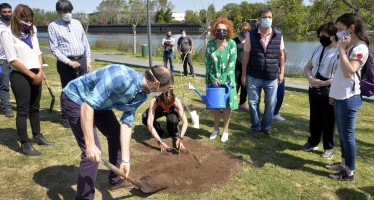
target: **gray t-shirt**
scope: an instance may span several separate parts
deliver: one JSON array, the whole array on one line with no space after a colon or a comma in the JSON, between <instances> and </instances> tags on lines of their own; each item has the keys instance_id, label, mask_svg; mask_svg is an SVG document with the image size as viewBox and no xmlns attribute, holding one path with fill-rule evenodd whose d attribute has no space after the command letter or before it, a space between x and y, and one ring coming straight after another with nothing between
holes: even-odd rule
<instances>
[{"instance_id":1,"label":"gray t-shirt","mask_svg":"<svg viewBox=\"0 0 374 200\"><path fill-rule=\"evenodd\" d=\"M183 54L184 54L190 51L191 47L193 42L191 37L187 36L185 37L180 37L178 40L177 45L180 46L180 49Z\"/></svg>"}]
</instances>

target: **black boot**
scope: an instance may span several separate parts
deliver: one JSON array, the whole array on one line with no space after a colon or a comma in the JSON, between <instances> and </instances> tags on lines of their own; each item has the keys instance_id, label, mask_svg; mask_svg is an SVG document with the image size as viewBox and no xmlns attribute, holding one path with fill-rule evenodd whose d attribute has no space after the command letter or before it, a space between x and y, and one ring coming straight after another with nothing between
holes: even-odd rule
<instances>
[{"instance_id":1,"label":"black boot","mask_svg":"<svg viewBox=\"0 0 374 200\"><path fill-rule=\"evenodd\" d=\"M30 142L26 142L26 143L21 144L21 151L20 149L21 153L22 153L26 155L35 156L39 156L42 154L33 148L31 143Z\"/></svg>"},{"instance_id":2,"label":"black boot","mask_svg":"<svg viewBox=\"0 0 374 200\"><path fill-rule=\"evenodd\" d=\"M39 145L52 145L55 143L47 141L42 134L38 134L38 135L35 136L35 134L32 138L32 142L37 143Z\"/></svg>"}]
</instances>

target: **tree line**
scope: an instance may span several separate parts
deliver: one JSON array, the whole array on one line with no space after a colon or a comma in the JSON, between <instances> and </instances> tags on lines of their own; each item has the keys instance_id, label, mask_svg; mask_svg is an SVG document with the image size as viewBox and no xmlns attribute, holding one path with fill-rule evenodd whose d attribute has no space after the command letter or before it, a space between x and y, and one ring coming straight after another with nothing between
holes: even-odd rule
<instances>
[{"instance_id":1,"label":"tree line","mask_svg":"<svg viewBox=\"0 0 374 200\"><path fill-rule=\"evenodd\" d=\"M204 34L208 34L210 27L216 18L221 17L225 17L233 21L234 25L237 30L242 22L257 18L257 13L261 8L270 7L273 11L273 24L281 30L286 35L294 40L300 40L304 39L309 31L314 31L322 24L331 21L333 22L340 15L346 12L355 12L360 14L368 29L374 28L374 15L372 15L374 8L374 0L310 0L310 5L304 5L302 0L270 0L266 3L251 3L244 1L238 4L234 3L229 3L223 6L222 10L216 10L214 4L201 1L202 9L198 11L190 9L185 11L185 20L181 22L173 20L172 13L175 6L168 0L149 0L152 23L167 24L177 23L200 24L204 31ZM75 17L82 22L86 29L91 25L96 24L132 24L134 34L136 34L136 27L137 25L146 23L146 14L147 0L103 0L97 7L95 13L76 13ZM34 23L37 25L46 25L56 19L57 15L55 11L47 11L39 9L34 9Z\"/></svg>"}]
</instances>

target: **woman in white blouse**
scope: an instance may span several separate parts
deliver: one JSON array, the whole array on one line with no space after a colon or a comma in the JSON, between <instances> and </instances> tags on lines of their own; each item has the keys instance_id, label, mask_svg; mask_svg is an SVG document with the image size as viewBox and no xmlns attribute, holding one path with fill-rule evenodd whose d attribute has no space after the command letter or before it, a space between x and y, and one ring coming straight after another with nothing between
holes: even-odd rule
<instances>
[{"instance_id":1,"label":"woman in white blouse","mask_svg":"<svg viewBox=\"0 0 374 200\"><path fill-rule=\"evenodd\" d=\"M335 116L340 137L341 153L342 159L342 163L335 163L325 166L329 169L334 170L340 170L338 173L330 174L330 178L340 181L353 181L355 172L356 146L355 129L357 113L362 104L362 100L359 82L359 78L357 74L361 73L361 69L366 63L369 53L369 39L359 15L355 13L347 13L338 17L335 24L338 30L337 35L339 39L338 49L339 55L336 64L336 71L335 71L330 90L331 103L334 105Z\"/></svg>"},{"instance_id":2,"label":"woman in white blouse","mask_svg":"<svg viewBox=\"0 0 374 200\"><path fill-rule=\"evenodd\" d=\"M8 61L12 66L12 70L10 76L11 87L15 97L17 106L16 126L21 144L21 153L28 155L37 156L42 154L32 147L32 141L40 145L51 145L53 143L46 140L40 131L40 125L39 112L42 87L42 59L36 34L36 29L33 25L33 11L27 5L19 4L15 9L12 16L11 24L11 28L1 33L1 41ZM27 132L27 118L29 118L33 137L30 141Z\"/></svg>"},{"instance_id":3,"label":"woman in white blouse","mask_svg":"<svg viewBox=\"0 0 374 200\"><path fill-rule=\"evenodd\" d=\"M332 80L333 66L337 58L338 53L337 44L337 29L334 24L334 23L330 22L320 26L317 31L317 34L320 40L320 45L317 46L312 55L304 70L304 73L308 79L309 83L309 88L308 95L309 93L310 115L309 126L310 136L305 144L300 148L305 151L317 150L322 136L323 140L324 153L320 156L327 159L331 159L334 154L334 125L335 123L334 110L333 106L329 103L329 92Z\"/></svg>"}]
</instances>

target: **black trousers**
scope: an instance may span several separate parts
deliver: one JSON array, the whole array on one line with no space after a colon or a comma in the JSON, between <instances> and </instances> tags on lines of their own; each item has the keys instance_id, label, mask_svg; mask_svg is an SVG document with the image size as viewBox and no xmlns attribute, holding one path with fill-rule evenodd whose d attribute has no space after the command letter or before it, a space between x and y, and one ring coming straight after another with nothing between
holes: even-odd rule
<instances>
[{"instance_id":1,"label":"black trousers","mask_svg":"<svg viewBox=\"0 0 374 200\"><path fill-rule=\"evenodd\" d=\"M236 82L237 86L236 84L237 93L238 93L240 88L240 94L239 99L240 97L239 105L240 105L246 102L247 94L247 88L243 85L241 83L242 70L238 68L235 71L236 78Z\"/></svg>"},{"instance_id":2,"label":"black trousers","mask_svg":"<svg viewBox=\"0 0 374 200\"><path fill-rule=\"evenodd\" d=\"M42 85L32 85L32 79L25 75L17 71L13 70L10 75L11 88L14 94L17 106L17 110L16 123L17 131L21 143L30 142L30 140L27 134L27 119L28 117L31 125L32 134L36 135L40 134L40 124L39 111L40 107L41 91ZM31 71L36 74L38 73L39 69L32 69Z\"/></svg>"},{"instance_id":3,"label":"black trousers","mask_svg":"<svg viewBox=\"0 0 374 200\"><path fill-rule=\"evenodd\" d=\"M183 68L184 74L186 77L188 72L187 67L187 63L189 66L191 75L192 74L194 74L194 70L192 62L192 54L184 53L181 56L181 57L183 64Z\"/></svg>"},{"instance_id":4,"label":"black trousers","mask_svg":"<svg viewBox=\"0 0 374 200\"><path fill-rule=\"evenodd\" d=\"M322 135L323 139L323 149L328 150L334 148L334 138L333 140L334 132L335 121L334 110L333 105L329 104L329 99L328 95L321 95L314 93L310 87L309 90L310 114L310 127L309 125L310 132L310 136L307 142L313 146L317 146L320 141Z\"/></svg>"},{"instance_id":5,"label":"black trousers","mask_svg":"<svg viewBox=\"0 0 374 200\"><path fill-rule=\"evenodd\" d=\"M86 73L87 73L87 64L86 59L84 56L77 60L71 59L73 61L79 62L81 66L79 68L75 69L74 69L68 65L60 61L57 61L56 66L57 66L57 70L59 74L60 78L61 84L62 89L72 80ZM62 114L61 118L64 119L66 119L63 114Z\"/></svg>"},{"instance_id":6,"label":"black trousers","mask_svg":"<svg viewBox=\"0 0 374 200\"><path fill-rule=\"evenodd\" d=\"M179 136L180 135L180 131L178 125L180 120L179 117L178 113L173 109L172 108L169 112L165 112L158 106L155 111L154 122L153 120L153 125L160 137L161 137L165 136L165 132L162 129L160 125L156 120L160 118L166 116L167 120L167 130L170 136L175 137ZM145 110L142 115L142 123L146 126L147 126L148 114L149 108Z\"/></svg>"}]
</instances>

